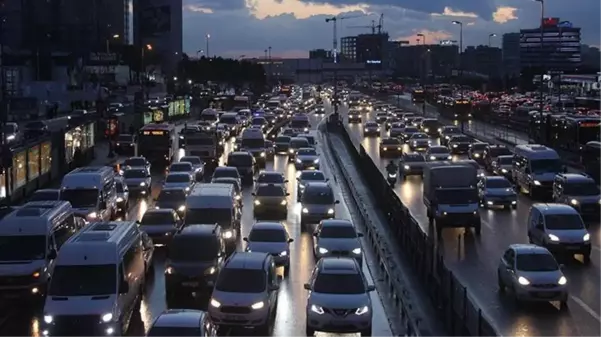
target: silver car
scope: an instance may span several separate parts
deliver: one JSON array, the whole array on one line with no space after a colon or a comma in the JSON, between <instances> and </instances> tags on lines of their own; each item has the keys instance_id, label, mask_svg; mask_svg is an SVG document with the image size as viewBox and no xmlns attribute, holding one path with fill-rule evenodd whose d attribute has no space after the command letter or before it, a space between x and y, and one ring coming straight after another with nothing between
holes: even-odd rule
<instances>
[{"instance_id":1,"label":"silver car","mask_svg":"<svg viewBox=\"0 0 601 337\"><path fill-rule=\"evenodd\" d=\"M187 192L191 191L195 183L192 176L191 172L174 172L168 174L163 184L163 188L180 188Z\"/></svg>"},{"instance_id":2,"label":"silver car","mask_svg":"<svg viewBox=\"0 0 601 337\"><path fill-rule=\"evenodd\" d=\"M299 148L296 155L295 166L297 170L314 169L319 169L320 165L319 160L319 156L317 152L314 148Z\"/></svg>"},{"instance_id":3,"label":"silver car","mask_svg":"<svg viewBox=\"0 0 601 337\"><path fill-rule=\"evenodd\" d=\"M412 151L425 151L430 147L431 143L431 141L427 134L423 133L415 133L410 136L408 143Z\"/></svg>"},{"instance_id":4,"label":"silver car","mask_svg":"<svg viewBox=\"0 0 601 337\"><path fill-rule=\"evenodd\" d=\"M146 168L150 174L151 166L151 164L143 157L131 157L127 159L126 159L121 166L122 167L126 169L142 168ZM123 174L125 170L119 173Z\"/></svg>"},{"instance_id":5,"label":"silver car","mask_svg":"<svg viewBox=\"0 0 601 337\"><path fill-rule=\"evenodd\" d=\"M123 173L123 179L127 186L130 193L139 195L146 196L150 195L151 189L151 176L147 168L141 167L136 168L126 168Z\"/></svg>"},{"instance_id":6,"label":"silver car","mask_svg":"<svg viewBox=\"0 0 601 337\"><path fill-rule=\"evenodd\" d=\"M480 205L485 208L498 207L508 208L510 207L514 209L517 208L517 195L511 183L506 178L499 176L486 176L481 178L478 184L478 190L480 201Z\"/></svg>"},{"instance_id":7,"label":"silver car","mask_svg":"<svg viewBox=\"0 0 601 337\"><path fill-rule=\"evenodd\" d=\"M426 151L425 156L427 161L448 161L452 160L452 156L448 148L444 146L432 146Z\"/></svg>"},{"instance_id":8,"label":"silver car","mask_svg":"<svg viewBox=\"0 0 601 337\"><path fill-rule=\"evenodd\" d=\"M363 252L361 246L360 238L363 234L357 232L354 226L349 220L335 219L321 221L313 234L314 238L314 255L317 260L327 256L337 256L350 257L355 258L362 266L363 256Z\"/></svg>"},{"instance_id":9,"label":"silver car","mask_svg":"<svg viewBox=\"0 0 601 337\"><path fill-rule=\"evenodd\" d=\"M498 175L506 177L508 179L512 179L512 165L513 155L502 155L495 158L491 164L493 172Z\"/></svg>"},{"instance_id":10,"label":"silver car","mask_svg":"<svg viewBox=\"0 0 601 337\"><path fill-rule=\"evenodd\" d=\"M511 291L516 302L524 301L541 302L559 301L562 310L567 308L568 293L567 280L557 262L553 256L546 248L531 244L511 244L505 252L500 261L497 274L499 290L504 293L507 288Z\"/></svg>"},{"instance_id":11,"label":"silver car","mask_svg":"<svg viewBox=\"0 0 601 337\"><path fill-rule=\"evenodd\" d=\"M379 136L381 128L380 127L376 122L370 121L371 122L366 122L364 126L364 133L363 133L365 137L374 136Z\"/></svg>"},{"instance_id":12,"label":"silver car","mask_svg":"<svg viewBox=\"0 0 601 337\"><path fill-rule=\"evenodd\" d=\"M282 223L276 222L257 222L252 226L248 237L244 237L243 240L247 242L246 251L249 252L264 252L272 255L277 266L283 266L285 275L288 275L290 263L290 243L294 241L290 236Z\"/></svg>"},{"instance_id":13,"label":"silver car","mask_svg":"<svg viewBox=\"0 0 601 337\"><path fill-rule=\"evenodd\" d=\"M198 181L202 181L203 177L204 177L205 165L201 158L197 156L184 156L178 161L181 162L186 162L191 164L193 168L193 171L195 175L195 180Z\"/></svg>"}]
</instances>

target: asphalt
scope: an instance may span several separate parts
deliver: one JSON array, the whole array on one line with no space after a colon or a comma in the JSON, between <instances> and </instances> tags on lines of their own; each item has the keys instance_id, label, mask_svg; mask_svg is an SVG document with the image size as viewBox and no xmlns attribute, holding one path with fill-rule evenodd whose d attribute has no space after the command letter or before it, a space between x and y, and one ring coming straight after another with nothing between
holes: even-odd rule
<instances>
[{"instance_id":1,"label":"asphalt","mask_svg":"<svg viewBox=\"0 0 601 337\"><path fill-rule=\"evenodd\" d=\"M276 321L272 335L277 336L297 336L305 334L305 312L307 293L303 286L310 276L315 263L312 251L313 243L310 233L301 233L300 224L300 204L296 202L296 182L294 165L289 163L286 157L278 156L273 161L268 163L266 170L273 170L284 173L289 182L287 187L290 194L287 220L283 221L294 241L291 247L291 263L290 274L282 280ZM154 276L149 283L142 302L139 316L134 314L128 335L144 335L156 317L166 309L164 276L165 268L165 256L160 249L155 253L154 264ZM0 335L39 336L39 312L32 314L14 308L0 318ZM372 292L371 296L373 307L373 336L392 336L388 319L379 292ZM253 200L251 194L251 190L248 186L243 192L242 236L247 236L253 223ZM139 220L147 209L152 208L152 202L142 200L131 208L127 217L130 220ZM353 219L343 198L339 196L340 204L336 205L336 213L339 218ZM187 308L206 310L208 298L177 305ZM153 175L152 196L158 197L164 175ZM367 254L363 269L369 284L375 284L369 269L373 262ZM321 156L323 171L331 178L331 172L323 156ZM233 139L226 146L225 153L220 159L220 165L233 146ZM311 124L315 128L320 120L312 115ZM341 195L340 187L334 186L337 195ZM318 152L322 151L320 143L318 145ZM180 149L180 157L185 154ZM239 244L238 250L244 247ZM363 249L367 249L366 242ZM278 273L283 274L282 269Z\"/></svg>"},{"instance_id":2,"label":"asphalt","mask_svg":"<svg viewBox=\"0 0 601 337\"><path fill-rule=\"evenodd\" d=\"M470 230L467 234L463 229L445 229L437 248L444 253L445 260L462 284L466 285L470 296L490 319L494 328L502 335L521 336L600 336L600 313L600 243L599 220L591 222L589 229L593 246L590 265L585 266L579 258L565 262L565 274L568 279L570 296L568 302L569 310L560 313L556 304L521 305L517 308L513 301L498 292L496 276L499 260L510 243L528 243L526 221L529 209L534 202L529 198L520 194L517 209L512 211L492 210L481 210L482 230L480 237L475 237ZM425 209L422 198L422 180L418 177L409 177L406 181L396 184L395 191L420 225L423 231L429 235L435 235L429 228ZM362 134L363 125L352 123L349 127L353 136L363 145L374 162L384 171L390 159L380 159L378 148L380 137L364 138ZM375 114L371 112L363 115L363 122L374 120ZM340 111L344 115L348 109L344 108Z\"/></svg>"}]
</instances>

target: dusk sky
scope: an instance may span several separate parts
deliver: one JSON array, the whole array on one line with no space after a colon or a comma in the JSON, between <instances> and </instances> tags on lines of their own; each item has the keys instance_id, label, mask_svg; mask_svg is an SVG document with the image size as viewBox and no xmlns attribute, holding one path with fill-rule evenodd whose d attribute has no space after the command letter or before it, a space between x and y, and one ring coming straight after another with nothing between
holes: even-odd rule
<instances>
[{"instance_id":1,"label":"dusk sky","mask_svg":"<svg viewBox=\"0 0 601 337\"><path fill-rule=\"evenodd\" d=\"M332 49L332 24L325 23L325 18L336 15L369 14L364 17L339 21L338 26L339 37L368 33L370 29L354 29L347 26L369 26L372 20L378 20L380 13L384 13L384 30L390 34L391 40L407 40L414 44L418 33L426 35L426 43L436 43L441 39L459 40L459 27L450 22L456 20L464 22L464 47L470 45L487 44L489 34L494 33L498 35L492 42L494 46L500 46L502 33L517 32L521 28L536 28L540 20L540 3L529 0L307 0L184 0L184 50L193 57L198 49L205 49L205 35L211 34L210 53L226 57L262 57L266 48L271 45L273 57L308 57L308 50L317 48ZM555 17L572 22L574 26L581 27L583 43L600 46L600 26L601 0L545 0L545 16Z\"/></svg>"}]
</instances>

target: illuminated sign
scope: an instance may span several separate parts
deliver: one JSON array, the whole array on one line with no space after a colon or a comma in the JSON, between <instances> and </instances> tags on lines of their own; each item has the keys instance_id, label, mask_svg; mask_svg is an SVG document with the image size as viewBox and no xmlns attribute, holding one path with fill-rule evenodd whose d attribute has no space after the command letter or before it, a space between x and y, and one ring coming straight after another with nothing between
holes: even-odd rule
<instances>
[{"instance_id":1,"label":"illuminated sign","mask_svg":"<svg viewBox=\"0 0 601 337\"><path fill-rule=\"evenodd\" d=\"M598 122L582 122L581 124L580 122L580 127L588 128L591 127L599 127L600 125L600 123Z\"/></svg>"},{"instance_id":2,"label":"illuminated sign","mask_svg":"<svg viewBox=\"0 0 601 337\"><path fill-rule=\"evenodd\" d=\"M557 27L560 21L559 22L559 18L555 17L551 17L553 18L544 18L543 21L543 26L546 27Z\"/></svg>"},{"instance_id":3,"label":"illuminated sign","mask_svg":"<svg viewBox=\"0 0 601 337\"><path fill-rule=\"evenodd\" d=\"M367 60L366 63L369 64L380 64L383 62L380 60Z\"/></svg>"},{"instance_id":4,"label":"illuminated sign","mask_svg":"<svg viewBox=\"0 0 601 337\"><path fill-rule=\"evenodd\" d=\"M152 130L150 131L144 131L143 134L146 135L156 135L161 136L165 134L165 132L160 130Z\"/></svg>"}]
</instances>

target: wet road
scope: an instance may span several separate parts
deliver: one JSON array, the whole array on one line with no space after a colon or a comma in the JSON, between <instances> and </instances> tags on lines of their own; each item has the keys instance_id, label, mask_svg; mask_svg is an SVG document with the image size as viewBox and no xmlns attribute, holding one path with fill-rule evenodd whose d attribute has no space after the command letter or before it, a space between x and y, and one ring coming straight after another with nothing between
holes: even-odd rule
<instances>
[{"instance_id":1,"label":"wet road","mask_svg":"<svg viewBox=\"0 0 601 337\"><path fill-rule=\"evenodd\" d=\"M273 161L268 163L266 170L273 170L284 173L289 182L288 191L290 192L288 214L285 224L294 241L291 245L291 266L289 276L283 279L279 293L278 311L273 332L274 336L296 336L305 334L305 310L307 293L303 285L309 278L315 262L312 251L313 243L310 233L301 233L299 217L301 205L296 202L296 182L294 165L287 162L287 157L277 156ZM154 277L150 280L142 302L139 315L135 314L128 335L144 335L159 314L166 309L164 274L165 256L160 249L155 253L154 266ZM28 335L39 336L38 325L39 313L33 315L15 311L0 320L0 335ZM378 293L374 291L371 295L373 306L373 334L379 336L392 336L390 328ZM243 192L242 236L247 236L253 223L253 202L251 194L251 187L246 187ZM128 215L129 220L140 219L146 210L153 205L149 202L144 200L133 206ZM350 219L349 211L337 187L334 187L341 203L336 206L336 213L339 218ZM197 301L185 301L190 303L177 303L178 307L206 309L208 298ZM157 197L160 191L162 176L153 176L152 196ZM370 285L374 283L368 267L371 263L367 260L363 268ZM233 146L233 139L226 146L225 154L220 160L222 165L227 154ZM322 170L330 176L329 167L322 156ZM311 123L315 129L320 119L311 116ZM240 251L243 247L240 243L238 247ZM367 242L363 245L367 250ZM278 272L283 275L283 269Z\"/></svg>"},{"instance_id":2,"label":"wet road","mask_svg":"<svg viewBox=\"0 0 601 337\"><path fill-rule=\"evenodd\" d=\"M591 240L594 246L591 256L591 264L585 267L580 257L565 262L565 274L568 279L570 292L569 310L560 313L556 304L523 305L516 307L511 299L498 293L496 272L499 260L508 245L515 243L528 243L526 221L532 199L520 194L517 209L512 211L496 210L481 210L482 230L480 237L475 237L470 230L466 233L463 229L444 229L438 249L444 251L445 260L469 291L500 334L516 336L547 335L596 336L600 335L600 254L599 245L601 237L598 220L590 224ZM410 177L405 181L398 184L393 188L427 235L435 235L429 228L425 209L422 198L422 181L420 177ZM358 124L350 124L350 128L355 138L360 141L376 164L380 166L383 172L390 159L380 159L378 148L380 137L364 138L362 134L363 126ZM363 115L363 122L374 120L375 114L371 112Z\"/></svg>"}]
</instances>

